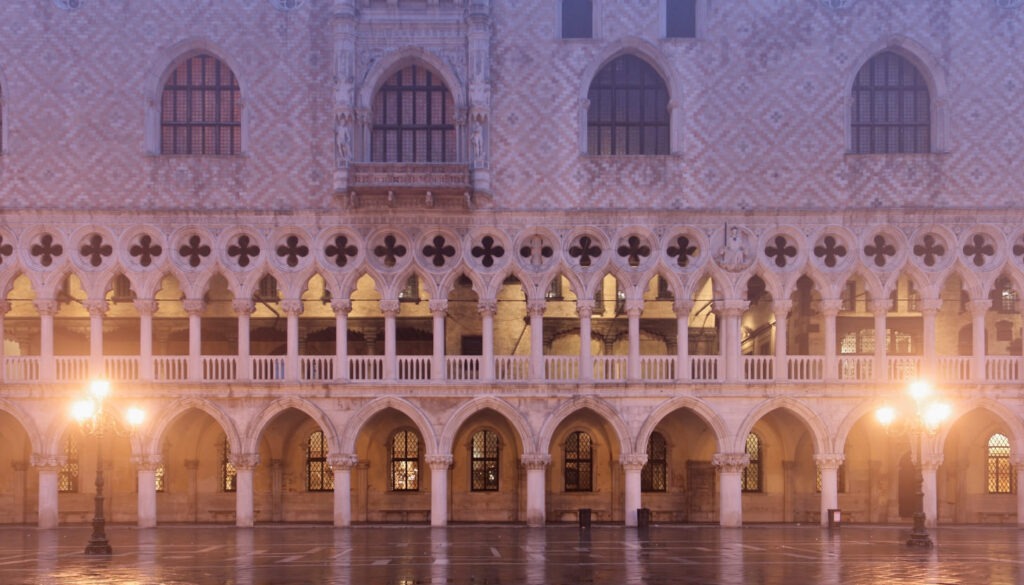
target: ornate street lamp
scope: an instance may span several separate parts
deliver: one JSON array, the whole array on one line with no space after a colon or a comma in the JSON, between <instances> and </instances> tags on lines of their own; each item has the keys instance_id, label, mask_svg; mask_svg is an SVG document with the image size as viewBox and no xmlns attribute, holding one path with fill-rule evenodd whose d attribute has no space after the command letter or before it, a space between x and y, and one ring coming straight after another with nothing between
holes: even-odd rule
<instances>
[{"instance_id":1,"label":"ornate street lamp","mask_svg":"<svg viewBox=\"0 0 1024 585\"><path fill-rule=\"evenodd\" d=\"M918 508L913 515L913 529L906 545L927 548L933 547L933 543L925 527L922 458L925 436L934 437L942 423L948 418L951 409L948 404L932 399L933 389L927 381L914 381L908 388L909 399L903 398L904 409L886 405L876 410L876 418L891 434L908 436L911 449L911 461L914 466L917 483Z\"/></svg>"},{"instance_id":2,"label":"ornate street lamp","mask_svg":"<svg viewBox=\"0 0 1024 585\"><path fill-rule=\"evenodd\" d=\"M74 403L71 414L78 422L84 435L96 436L95 510L92 523L93 531L84 553L90 555L109 555L113 552L105 532L102 457L103 436L107 431L122 435L129 433L144 420L144 412L138 408L129 408L125 413L126 421L121 421L104 408L104 402L110 391L110 384L104 380L96 380L91 383L88 397Z\"/></svg>"}]
</instances>

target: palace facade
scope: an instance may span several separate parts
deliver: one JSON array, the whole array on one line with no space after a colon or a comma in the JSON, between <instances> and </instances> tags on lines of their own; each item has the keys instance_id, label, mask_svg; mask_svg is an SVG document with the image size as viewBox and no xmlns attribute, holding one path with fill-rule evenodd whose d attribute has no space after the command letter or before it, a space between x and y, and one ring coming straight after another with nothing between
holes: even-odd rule
<instances>
[{"instance_id":1,"label":"palace facade","mask_svg":"<svg viewBox=\"0 0 1024 585\"><path fill-rule=\"evenodd\" d=\"M922 506L929 523L1019 523L1024 463L1022 292L1024 288L1024 115L1024 58L1019 48L1024 19L1019 0L192 0L40 0L0 5L0 381L0 521L51 527L90 520L97 464L105 471L107 518L123 523L255 523L572 522L587 508L595 521L635 524L641 507L657 522L827 522L828 510L841 509L843 522L898 523ZM111 381L108 415L140 405L148 416L139 428L90 436L70 417L70 406L97 377ZM951 414L941 425L921 424L906 390L917 379L928 379ZM885 429L873 414L887 403L908 411L902 423Z\"/></svg>"}]
</instances>

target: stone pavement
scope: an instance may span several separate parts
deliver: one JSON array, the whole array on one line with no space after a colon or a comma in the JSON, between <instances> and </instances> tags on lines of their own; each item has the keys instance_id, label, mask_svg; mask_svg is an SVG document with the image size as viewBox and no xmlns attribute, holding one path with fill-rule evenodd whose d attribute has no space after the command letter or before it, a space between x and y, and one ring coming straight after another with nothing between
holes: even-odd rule
<instances>
[{"instance_id":1,"label":"stone pavement","mask_svg":"<svg viewBox=\"0 0 1024 585\"><path fill-rule=\"evenodd\" d=\"M574 526L553 526L542 529L503 525L470 525L433 528L422 526L361 526L343 530L325 526L259 526L251 530L231 527L180 525L141 530L117 525L107 530L115 553L109 558L86 557L82 552L91 530L87 527L64 527L46 532L30 527L0 527L0 584L266 585L319 584L391 585L465 584L477 585L676 584L874 584L1012 584L1024 582L1024 542L1017 528L975 527L945 527L931 531L937 546L932 550L909 549L903 544L909 527L845 526L833 532L813 526L749 526L733 530L707 526L653 526L645 533L619 526L596 526L585 532Z\"/></svg>"}]
</instances>

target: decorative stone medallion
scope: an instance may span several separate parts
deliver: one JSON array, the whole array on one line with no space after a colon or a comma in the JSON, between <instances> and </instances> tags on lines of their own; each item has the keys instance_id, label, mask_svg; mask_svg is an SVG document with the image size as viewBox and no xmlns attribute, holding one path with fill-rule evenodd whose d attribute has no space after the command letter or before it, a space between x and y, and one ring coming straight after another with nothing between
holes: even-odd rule
<instances>
[{"instance_id":1,"label":"decorative stone medallion","mask_svg":"<svg viewBox=\"0 0 1024 585\"><path fill-rule=\"evenodd\" d=\"M822 0L822 3L828 8L834 10L838 10L850 8L856 0Z\"/></svg>"},{"instance_id":2,"label":"decorative stone medallion","mask_svg":"<svg viewBox=\"0 0 1024 585\"><path fill-rule=\"evenodd\" d=\"M303 4L303 0L270 0L270 4L280 11L290 11L294 10L298 8Z\"/></svg>"},{"instance_id":3,"label":"decorative stone medallion","mask_svg":"<svg viewBox=\"0 0 1024 585\"><path fill-rule=\"evenodd\" d=\"M54 4L59 8L63 10L71 11L78 10L82 5L83 0L54 0Z\"/></svg>"}]
</instances>

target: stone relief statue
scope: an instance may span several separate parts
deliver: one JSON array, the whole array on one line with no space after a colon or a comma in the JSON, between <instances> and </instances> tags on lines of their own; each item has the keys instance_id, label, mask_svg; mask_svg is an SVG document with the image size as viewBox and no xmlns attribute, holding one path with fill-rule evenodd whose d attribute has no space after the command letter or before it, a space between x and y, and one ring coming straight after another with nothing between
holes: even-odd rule
<instances>
[{"instance_id":1,"label":"stone relief statue","mask_svg":"<svg viewBox=\"0 0 1024 585\"><path fill-rule=\"evenodd\" d=\"M738 227L734 226L726 231L723 248L716 254L716 259L721 267L729 271L736 272L742 270L751 264L753 258L749 253L746 233Z\"/></svg>"},{"instance_id":2,"label":"stone relief statue","mask_svg":"<svg viewBox=\"0 0 1024 585\"><path fill-rule=\"evenodd\" d=\"M335 125L334 132L336 167L341 168L345 167L351 158L351 134L348 123L343 115L337 114L335 121Z\"/></svg>"}]
</instances>

